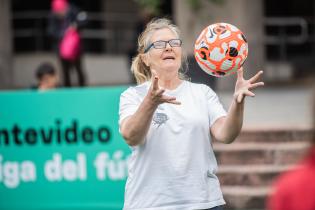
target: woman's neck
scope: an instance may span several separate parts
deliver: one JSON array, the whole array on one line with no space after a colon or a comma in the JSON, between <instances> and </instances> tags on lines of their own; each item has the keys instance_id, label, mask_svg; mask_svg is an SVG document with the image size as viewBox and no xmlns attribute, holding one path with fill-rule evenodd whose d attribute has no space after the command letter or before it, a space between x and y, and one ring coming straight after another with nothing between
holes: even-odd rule
<instances>
[{"instance_id":1,"label":"woman's neck","mask_svg":"<svg viewBox=\"0 0 315 210\"><path fill-rule=\"evenodd\" d=\"M180 80L178 76L171 78L169 78L161 76L159 78L159 86L166 89L170 90L174 90L175 89L180 85L182 81Z\"/></svg>"}]
</instances>

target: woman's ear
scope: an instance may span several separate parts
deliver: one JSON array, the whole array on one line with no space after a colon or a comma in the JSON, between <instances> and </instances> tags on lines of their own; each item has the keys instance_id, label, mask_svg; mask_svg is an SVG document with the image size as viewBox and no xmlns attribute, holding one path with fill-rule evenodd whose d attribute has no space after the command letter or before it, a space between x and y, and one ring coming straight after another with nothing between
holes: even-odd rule
<instances>
[{"instance_id":1,"label":"woman's ear","mask_svg":"<svg viewBox=\"0 0 315 210\"><path fill-rule=\"evenodd\" d=\"M147 54L141 54L140 57L141 59L147 67L149 67L149 63Z\"/></svg>"}]
</instances>

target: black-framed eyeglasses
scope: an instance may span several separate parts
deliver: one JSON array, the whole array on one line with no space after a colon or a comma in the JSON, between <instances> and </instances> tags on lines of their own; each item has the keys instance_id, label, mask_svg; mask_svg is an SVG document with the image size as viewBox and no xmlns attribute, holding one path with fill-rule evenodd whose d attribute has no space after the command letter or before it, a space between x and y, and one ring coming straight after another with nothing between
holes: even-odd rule
<instances>
[{"instance_id":1,"label":"black-framed eyeglasses","mask_svg":"<svg viewBox=\"0 0 315 210\"><path fill-rule=\"evenodd\" d=\"M182 40L178 39L171 39L167 41L160 40L152 43L145 49L144 53L148 52L152 47L156 49L165 49L168 42L171 47L180 47L182 44Z\"/></svg>"}]
</instances>

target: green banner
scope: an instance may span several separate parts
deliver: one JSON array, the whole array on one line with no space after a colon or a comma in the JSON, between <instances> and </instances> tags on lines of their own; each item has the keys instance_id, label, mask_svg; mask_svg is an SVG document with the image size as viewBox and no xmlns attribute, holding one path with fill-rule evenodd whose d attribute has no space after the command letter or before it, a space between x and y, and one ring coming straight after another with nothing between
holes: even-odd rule
<instances>
[{"instance_id":1,"label":"green banner","mask_svg":"<svg viewBox=\"0 0 315 210\"><path fill-rule=\"evenodd\" d=\"M119 96L126 87L115 87L111 88L64 89L42 92L33 91L1 92L0 94L0 209L12 210L55 209L104 209L109 210L122 209L124 193L124 187L127 176L127 161L130 151L118 131L118 118Z\"/></svg>"}]
</instances>

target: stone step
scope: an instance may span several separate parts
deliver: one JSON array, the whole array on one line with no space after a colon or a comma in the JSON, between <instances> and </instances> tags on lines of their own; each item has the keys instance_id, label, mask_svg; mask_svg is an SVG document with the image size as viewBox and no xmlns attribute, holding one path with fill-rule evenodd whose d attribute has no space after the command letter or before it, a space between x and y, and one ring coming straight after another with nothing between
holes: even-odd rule
<instances>
[{"instance_id":1,"label":"stone step","mask_svg":"<svg viewBox=\"0 0 315 210\"><path fill-rule=\"evenodd\" d=\"M219 169L217 174L220 180L222 189L227 205L224 209L257 210L265 209L266 198L272 190L271 185L277 176L295 166L306 154L313 136L313 132L308 128L270 128L250 129L246 128L233 144L223 144L214 142L213 147L218 161Z\"/></svg>"},{"instance_id":2,"label":"stone step","mask_svg":"<svg viewBox=\"0 0 315 210\"><path fill-rule=\"evenodd\" d=\"M225 199L227 204L224 209L231 209L235 210L238 209L242 210L247 209L260 210L265 209L266 198L271 191L271 187L256 187L230 186L223 186L222 189L223 194L224 198Z\"/></svg>"},{"instance_id":3,"label":"stone step","mask_svg":"<svg viewBox=\"0 0 315 210\"><path fill-rule=\"evenodd\" d=\"M279 174L284 172L294 167L294 165L288 166L265 165L224 165L219 167L219 171L218 169L217 175L219 179L222 186L254 186L252 187L259 186L270 186L274 180Z\"/></svg>"},{"instance_id":4,"label":"stone step","mask_svg":"<svg viewBox=\"0 0 315 210\"><path fill-rule=\"evenodd\" d=\"M308 127L303 127L297 128L299 127L292 128L284 127L286 128L276 127L269 127L261 128L257 129L256 127L254 128L244 128L241 133L235 141L238 142L299 142L303 141L304 142L312 140L314 135L314 131Z\"/></svg>"},{"instance_id":5,"label":"stone step","mask_svg":"<svg viewBox=\"0 0 315 210\"><path fill-rule=\"evenodd\" d=\"M277 143L257 143L253 142L243 143L236 142L231 144L225 144L217 143L213 144L214 151L219 165L235 165L262 164L285 165L289 165L297 163L305 154L309 147L309 142L299 142Z\"/></svg>"}]
</instances>

